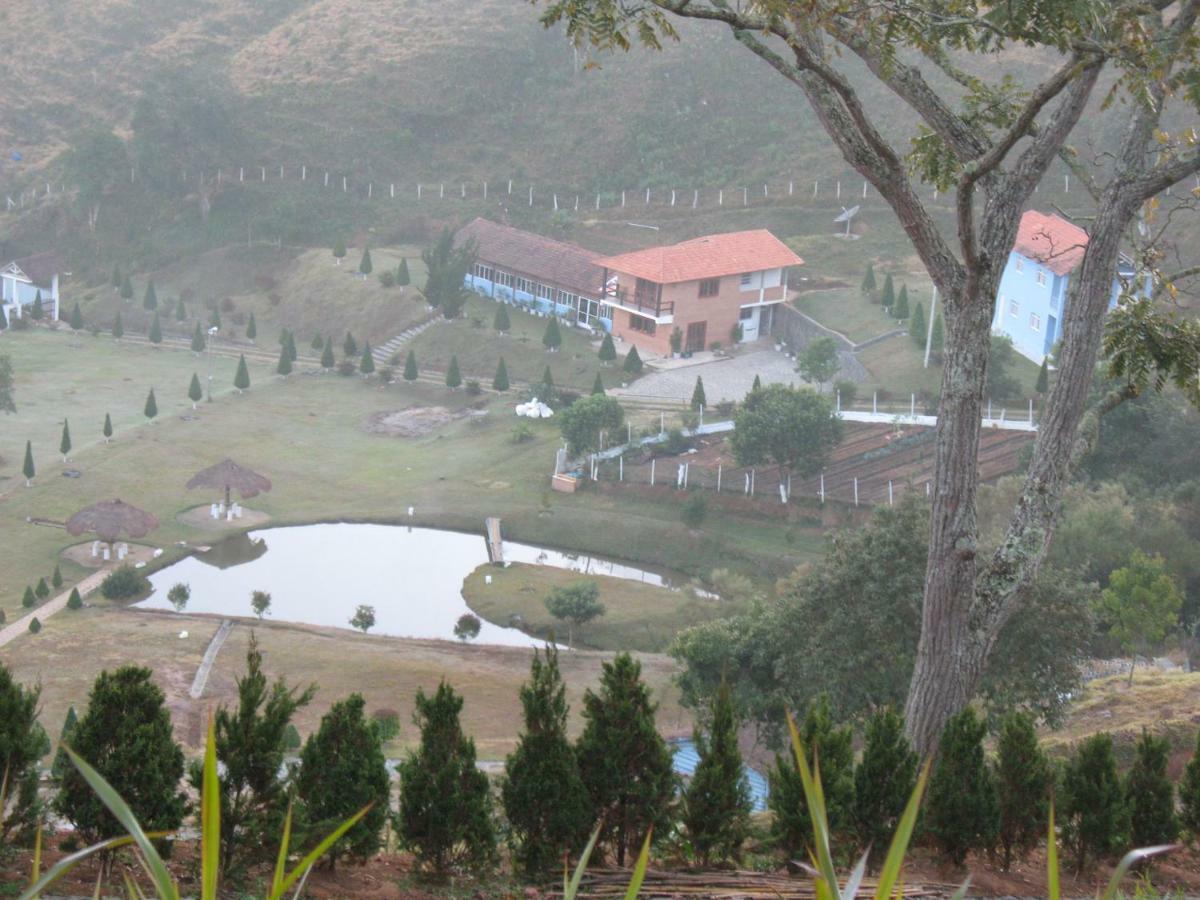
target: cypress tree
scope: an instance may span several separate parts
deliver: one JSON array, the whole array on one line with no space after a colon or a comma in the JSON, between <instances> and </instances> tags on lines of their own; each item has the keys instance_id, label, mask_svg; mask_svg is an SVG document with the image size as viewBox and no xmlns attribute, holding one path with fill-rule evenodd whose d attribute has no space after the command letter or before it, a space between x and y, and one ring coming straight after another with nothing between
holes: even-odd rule
<instances>
[{"instance_id":1,"label":"cypress tree","mask_svg":"<svg viewBox=\"0 0 1200 900\"><path fill-rule=\"evenodd\" d=\"M204 351L206 347L206 338L201 323L197 321L191 343L190 348L194 353L198 354Z\"/></svg>"},{"instance_id":2,"label":"cypress tree","mask_svg":"<svg viewBox=\"0 0 1200 900\"><path fill-rule=\"evenodd\" d=\"M83 603L82 598L77 587L73 587L67 602L67 608L71 610L77 610L82 608Z\"/></svg>"},{"instance_id":3,"label":"cypress tree","mask_svg":"<svg viewBox=\"0 0 1200 900\"><path fill-rule=\"evenodd\" d=\"M1185 767L1183 775L1178 786L1181 824L1193 837L1200 834L1200 732L1198 731L1195 752Z\"/></svg>"},{"instance_id":4,"label":"cypress tree","mask_svg":"<svg viewBox=\"0 0 1200 900\"><path fill-rule=\"evenodd\" d=\"M218 307L213 307L210 319L210 327L220 328L222 324L219 309Z\"/></svg>"},{"instance_id":5,"label":"cypress tree","mask_svg":"<svg viewBox=\"0 0 1200 900\"><path fill-rule=\"evenodd\" d=\"M69 321L70 328L74 331L82 330L84 323L80 307L77 301L73 307Z\"/></svg>"},{"instance_id":6,"label":"cypress tree","mask_svg":"<svg viewBox=\"0 0 1200 900\"><path fill-rule=\"evenodd\" d=\"M456 355L451 358L445 378L445 385L452 390L457 388L462 384L462 380Z\"/></svg>"},{"instance_id":7,"label":"cypress tree","mask_svg":"<svg viewBox=\"0 0 1200 900\"><path fill-rule=\"evenodd\" d=\"M890 708L885 707L874 713L866 724L862 757L854 772L853 822L860 843L869 846L870 864L875 868L884 858L891 838L916 784L918 759L905 735L903 717Z\"/></svg>"},{"instance_id":8,"label":"cypress tree","mask_svg":"<svg viewBox=\"0 0 1200 900\"><path fill-rule=\"evenodd\" d=\"M356 341L351 333L347 332L343 346L344 356L348 358L358 355L358 346Z\"/></svg>"},{"instance_id":9,"label":"cypress tree","mask_svg":"<svg viewBox=\"0 0 1200 900\"><path fill-rule=\"evenodd\" d=\"M600 826L599 845L613 852L619 865L625 866L627 856L641 844L651 827L659 836L667 833L670 821L670 805L675 789L671 752L656 729L654 718L657 707L640 677L641 667L627 652L602 665L600 692L587 691L584 698L585 727L576 748L581 775Z\"/></svg>"},{"instance_id":10,"label":"cypress tree","mask_svg":"<svg viewBox=\"0 0 1200 900\"><path fill-rule=\"evenodd\" d=\"M397 285L401 287L407 287L411 282L411 277L406 258L402 258L397 269L396 280Z\"/></svg>"},{"instance_id":11,"label":"cypress tree","mask_svg":"<svg viewBox=\"0 0 1200 900\"><path fill-rule=\"evenodd\" d=\"M39 822L38 781L38 762L43 754L44 732L37 720L41 689L36 687L27 689L15 682L7 668L0 662L0 747L4 754L4 764L0 768L0 779L7 775L7 802L0 805L0 842L10 837L23 843L33 838Z\"/></svg>"},{"instance_id":12,"label":"cypress tree","mask_svg":"<svg viewBox=\"0 0 1200 900\"><path fill-rule=\"evenodd\" d=\"M931 351L940 354L944 347L944 327L942 315L939 313L934 320L932 328L931 343Z\"/></svg>"},{"instance_id":13,"label":"cypress tree","mask_svg":"<svg viewBox=\"0 0 1200 900\"><path fill-rule=\"evenodd\" d=\"M321 350L324 346L324 342L319 332L314 334L309 346L315 351Z\"/></svg>"},{"instance_id":14,"label":"cypress tree","mask_svg":"<svg viewBox=\"0 0 1200 900\"><path fill-rule=\"evenodd\" d=\"M111 286L115 289L119 289L123 282L123 277L119 265L115 262L110 281Z\"/></svg>"},{"instance_id":15,"label":"cypress tree","mask_svg":"<svg viewBox=\"0 0 1200 900\"><path fill-rule=\"evenodd\" d=\"M567 704L555 647L551 643L546 649L544 660L535 648L529 680L521 687L520 695L524 716L524 730L513 753L506 758L504 779L501 785L501 799L510 828L510 840L515 861L528 878L535 878L550 872L564 856L574 853L586 841L592 818L588 795L580 774L577 758L567 739Z\"/></svg>"},{"instance_id":16,"label":"cypress tree","mask_svg":"<svg viewBox=\"0 0 1200 900\"><path fill-rule=\"evenodd\" d=\"M606 392L600 372L597 371L591 391L591 395L605 395Z\"/></svg>"},{"instance_id":17,"label":"cypress tree","mask_svg":"<svg viewBox=\"0 0 1200 900\"><path fill-rule=\"evenodd\" d=\"M197 374L193 373L189 386L187 395L192 404L193 411L196 408L196 404L202 399L203 395L202 386Z\"/></svg>"},{"instance_id":18,"label":"cypress tree","mask_svg":"<svg viewBox=\"0 0 1200 900\"><path fill-rule=\"evenodd\" d=\"M332 253L335 259L335 264L340 266L342 259L347 255L347 249L344 241L339 238L335 243L332 250Z\"/></svg>"},{"instance_id":19,"label":"cypress tree","mask_svg":"<svg viewBox=\"0 0 1200 900\"><path fill-rule=\"evenodd\" d=\"M31 316L35 321L39 321L45 316L40 289L36 291L34 302L31 309Z\"/></svg>"},{"instance_id":20,"label":"cypress tree","mask_svg":"<svg viewBox=\"0 0 1200 900\"><path fill-rule=\"evenodd\" d=\"M369 275L373 271L373 267L371 258L369 248L364 248L363 254L361 258L358 270L362 275Z\"/></svg>"},{"instance_id":21,"label":"cypress tree","mask_svg":"<svg viewBox=\"0 0 1200 900\"><path fill-rule=\"evenodd\" d=\"M418 688L415 703L415 719L420 729L420 742L417 750L409 753L399 768L400 802L396 820L396 830L401 842L415 854L420 864L441 876L454 867L465 864L476 870L489 865L495 858L496 839L492 818L492 802L487 776L476 768L475 742L463 734L459 719L463 699L443 680L431 698Z\"/></svg>"},{"instance_id":22,"label":"cypress tree","mask_svg":"<svg viewBox=\"0 0 1200 900\"><path fill-rule=\"evenodd\" d=\"M117 310L112 330L112 334L115 339L119 340L123 337L124 331L122 317L120 310Z\"/></svg>"},{"instance_id":23,"label":"cypress tree","mask_svg":"<svg viewBox=\"0 0 1200 900\"><path fill-rule=\"evenodd\" d=\"M505 360L501 356L493 381L492 386L495 391L508 391L510 386Z\"/></svg>"},{"instance_id":24,"label":"cypress tree","mask_svg":"<svg viewBox=\"0 0 1200 900\"><path fill-rule=\"evenodd\" d=\"M63 748L64 744L71 745L73 736L78 724L78 718L74 705L69 707L61 730L56 753L52 764L51 775L56 782L60 781L72 764ZM76 596L78 592L73 592L72 597Z\"/></svg>"},{"instance_id":25,"label":"cypress tree","mask_svg":"<svg viewBox=\"0 0 1200 900\"><path fill-rule=\"evenodd\" d=\"M418 379L418 371L416 359L414 351L410 349L407 355L403 375L404 380L412 382Z\"/></svg>"},{"instance_id":26,"label":"cypress tree","mask_svg":"<svg viewBox=\"0 0 1200 900\"><path fill-rule=\"evenodd\" d=\"M1085 739L1078 746L1075 755L1066 763L1057 807L1065 843L1074 859L1077 872L1081 872L1093 861L1116 853L1125 845L1128 828L1128 812L1115 761L1111 736L1104 732Z\"/></svg>"},{"instance_id":27,"label":"cypress tree","mask_svg":"<svg viewBox=\"0 0 1200 900\"><path fill-rule=\"evenodd\" d=\"M321 357L320 363L323 368L328 369L332 369L336 363L331 338L327 337L325 340L324 347Z\"/></svg>"},{"instance_id":28,"label":"cypress tree","mask_svg":"<svg viewBox=\"0 0 1200 900\"><path fill-rule=\"evenodd\" d=\"M1048 759L1039 747L1032 717L1023 713L1012 713L1003 720L1000 730L994 772L999 814L998 825L998 839L1003 869L1008 870L1014 857L1025 856L1045 836L1048 819L1050 792L1053 785L1053 776Z\"/></svg>"},{"instance_id":29,"label":"cypress tree","mask_svg":"<svg viewBox=\"0 0 1200 900\"><path fill-rule=\"evenodd\" d=\"M254 312L251 311L245 334L247 339L253 342L256 340L257 334L257 326Z\"/></svg>"},{"instance_id":30,"label":"cypress tree","mask_svg":"<svg viewBox=\"0 0 1200 900\"><path fill-rule=\"evenodd\" d=\"M156 344L161 343L163 339L159 314L156 309L154 314L148 334L148 338L151 343Z\"/></svg>"},{"instance_id":31,"label":"cypress tree","mask_svg":"<svg viewBox=\"0 0 1200 900\"><path fill-rule=\"evenodd\" d=\"M910 317L908 327L908 333L913 342L920 347L924 347L926 339L926 320L922 303L918 301L915 306Z\"/></svg>"},{"instance_id":32,"label":"cypress tree","mask_svg":"<svg viewBox=\"0 0 1200 900\"><path fill-rule=\"evenodd\" d=\"M108 443L113 435L113 429L110 414L106 412L104 424L102 429L102 433L105 438L105 442Z\"/></svg>"},{"instance_id":33,"label":"cypress tree","mask_svg":"<svg viewBox=\"0 0 1200 900\"><path fill-rule=\"evenodd\" d=\"M158 305L157 296L152 278L148 280L143 300L143 307L148 311L156 310Z\"/></svg>"},{"instance_id":34,"label":"cypress tree","mask_svg":"<svg viewBox=\"0 0 1200 900\"><path fill-rule=\"evenodd\" d=\"M175 317L177 321L185 321L187 317L187 311L185 303L181 296L177 301L175 309Z\"/></svg>"},{"instance_id":35,"label":"cypress tree","mask_svg":"<svg viewBox=\"0 0 1200 900\"><path fill-rule=\"evenodd\" d=\"M146 418L151 422L157 415L157 406L153 387L151 388L146 400L143 413Z\"/></svg>"},{"instance_id":36,"label":"cypress tree","mask_svg":"<svg viewBox=\"0 0 1200 900\"><path fill-rule=\"evenodd\" d=\"M1044 396L1048 393L1049 387L1048 358L1043 358L1036 381L1035 390L1038 394Z\"/></svg>"},{"instance_id":37,"label":"cypress tree","mask_svg":"<svg viewBox=\"0 0 1200 900\"><path fill-rule=\"evenodd\" d=\"M800 731L806 759L810 767L819 759L820 774L826 799L828 824L833 835L844 835L850 826L854 799L854 784L852 732L849 727L835 728L827 696L821 695L809 707ZM768 804L774 815L772 833L777 843L788 854L800 852L813 844L812 822L794 753L789 751L786 756L777 756L775 767L768 773L770 786Z\"/></svg>"},{"instance_id":38,"label":"cypress tree","mask_svg":"<svg viewBox=\"0 0 1200 900\"><path fill-rule=\"evenodd\" d=\"M886 275L880 301L882 306L889 311L895 302L895 293L893 277L890 273Z\"/></svg>"},{"instance_id":39,"label":"cypress tree","mask_svg":"<svg viewBox=\"0 0 1200 900\"><path fill-rule=\"evenodd\" d=\"M760 375L756 373L754 380L752 384L751 391L756 391L761 389L762 387L761 379Z\"/></svg>"},{"instance_id":40,"label":"cypress tree","mask_svg":"<svg viewBox=\"0 0 1200 900\"><path fill-rule=\"evenodd\" d=\"M293 367L292 361L287 347L283 346L281 349L276 371L280 375L285 377L292 373Z\"/></svg>"},{"instance_id":41,"label":"cypress tree","mask_svg":"<svg viewBox=\"0 0 1200 900\"><path fill-rule=\"evenodd\" d=\"M244 354L239 355L239 363L235 374L234 385L239 393L250 387L250 378Z\"/></svg>"},{"instance_id":42,"label":"cypress tree","mask_svg":"<svg viewBox=\"0 0 1200 900\"><path fill-rule=\"evenodd\" d=\"M32 586L27 585L22 600L22 604L24 608L32 608L37 603L35 592Z\"/></svg>"},{"instance_id":43,"label":"cypress tree","mask_svg":"<svg viewBox=\"0 0 1200 900\"><path fill-rule=\"evenodd\" d=\"M66 462L72 446L69 427L69 421L64 419L63 427L60 440L60 446L59 450L63 458L63 462Z\"/></svg>"},{"instance_id":44,"label":"cypress tree","mask_svg":"<svg viewBox=\"0 0 1200 900\"><path fill-rule=\"evenodd\" d=\"M22 471L26 481L27 488L35 476L36 472L31 446L31 442L27 440Z\"/></svg>"},{"instance_id":45,"label":"cypress tree","mask_svg":"<svg viewBox=\"0 0 1200 900\"><path fill-rule=\"evenodd\" d=\"M375 371L375 365L369 341L364 341L364 346L359 368L361 373L367 377Z\"/></svg>"},{"instance_id":46,"label":"cypress tree","mask_svg":"<svg viewBox=\"0 0 1200 900\"><path fill-rule=\"evenodd\" d=\"M707 405L703 383L701 376L697 376L690 404L692 409L698 411Z\"/></svg>"},{"instance_id":47,"label":"cypress tree","mask_svg":"<svg viewBox=\"0 0 1200 900\"><path fill-rule=\"evenodd\" d=\"M61 572L60 565L56 564L51 577L51 584L54 589L58 589L61 588L64 582Z\"/></svg>"},{"instance_id":48,"label":"cypress tree","mask_svg":"<svg viewBox=\"0 0 1200 900\"><path fill-rule=\"evenodd\" d=\"M554 352L561 346L562 340L561 332L558 323L557 316L551 315L548 321L543 335L542 342L545 348L549 351Z\"/></svg>"},{"instance_id":49,"label":"cypress tree","mask_svg":"<svg viewBox=\"0 0 1200 900\"><path fill-rule=\"evenodd\" d=\"M119 295L122 299L127 301L132 299L134 295L133 286L128 274L123 275L121 285L119 289Z\"/></svg>"},{"instance_id":50,"label":"cypress tree","mask_svg":"<svg viewBox=\"0 0 1200 900\"><path fill-rule=\"evenodd\" d=\"M1135 760L1126 778L1125 793L1130 819L1130 841L1134 847L1146 847L1173 843L1179 838L1180 826L1174 804L1174 788L1168 772L1171 743L1164 737L1154 737L1143 727L1143 733L1136 746Z\"/></svg>"},{"instance_id":51,"label":"cypress tree","mask_svg":"<svg viewBox=\"0 0 1200 900\"><path fill-rule=\"evenodd\" d=\"M617 355L614 343L610 333L606 333L603 338L598 352L598 356L601 362L607 365L616 360Z\"/></svg>"},{"instance_id":52,"label":"cypress tree","mask_svg":"<svg viewBox=\"0 0 1200 900\"><path fill-rule=\"evenodd\" d=\"M181 825L186 808L186 797L178 788L184 772L183 752L173 739L171 721L162 691L152 682L150 669L127 665L112 672L103 671L93 684L84 716L80 718L73 737L72 749L98 771L127 803L141 826L148 831L174 830ZM83 841L90 843L126 833L124 829L73 765L64 772L54 804L55 811L74 824Z\"/></svg>"},{"instance_id":53,"label":"cypress tree","mask_svg":"<svg viewBox=\"0 0 1200 900\"><path fill-rule=\"evenodd\" d=\"M290 362L295 363L298 359L298 353L293 332L289 328L286 333L285 345Z\"/></svg>"},{"instance_id":54,"label":"cypress tree","mask_svg":"<svg viewBox=\"0 0 1200 900\"><path fill-rule=\"evenodd\" d=\"M365 701L356 693L335 704L322 719L317 733L309 736L302 751L296 788L307 822L341 822L369 803L374 804L370 811L331 848L328 856L331 866L344 855L363 862L379 848L381 831L386 821L389 798L389 777L377 727L364 716Z\"/></svg>"},{"instance_id":55,"label":"cypress tree","mask_svg":"<svg viewBox=\"0 0 1200 900\"><path fill-rule=\"evenodd\" d=\"M893 308L892 313L895 318L902 320L909 318L909 298L906 284L901 286L900 290Z\"/></svg>"},{"instance_id":56,"label":"cypress tree","mask_svg":"<svg viewBox=\"0 0 1200 900\"><path fill-rule=\"evenodd\" d=\"M705 867L713 860L737 859L749 831L751 800L737 737L738 725L728 684L723 679L712 701L712 717L707 737L697 726L693 733L693 739L700 759L683 797L684 823L692 845Z\"/></svg>"},{"instance_id":57,"label":"cypress tree","mask_svg":"<svg viewBox=\"0 0 1200 900\"><path fill-rule=\"evenodd\" d=\"M44 576L39 579L39 580L35 589L35 594L38 599L45 600L48 596L50 592L49 586Z\"/></svg>"},{"instance_id":58,"label":"cypress tree","mask_svg":"<svg viewBox=\"0 0 1200 900\"><path fill-rule=\"evenodd\" d=\"M860 288L862 293L868 296L872 296L877 289L877 284L873 264L869 262Z\"/></svg>"},{"instance_id":59,"label":"cypress tree","mask_svg":"<svg viewBox=\"0 0 1200 900\"><path fill-rule=\"evenodd\" d=\"M927 826L944 856L957 866L962 866L969 852L989 850L994 846L998 821L998 810L994 785L984 757L983 740L986 734L986 723L976 718L974 711L969 707L949 719L941 737L938 761L930 781L927 805Z\"/></svg>"},{"instance_id":60,"label":"cypress tree","mask_svg":"<svg viewBox=\"0 0 1200 900\"><path fill-rule=\"evenodd\" d=\"M498 304L493 323L493 327L495 331L502 334L506 333L510 330L511 325L506 305L503 303Z\"/></svg>"},{"instance_id":61,"label":"cypress tree","mask_svg":"<svg viewBox=\"0 0 1200 900\"><path fill-rule=\"evenodd\" d=\"M553 405L555 396L555 389L554 380L549 365L546 365L542 378L537 389L537 395L540 401L549 405Z\"/></svg>"},{"instance_id":62,"label":"cypress tree","mask_svg":"<svg viewBox=\"0 0 1200 900\"><path fill-rule=\"evenodd\" d=\"M40 633L42 626L39 618L35 616L30 620L28 627L29 633L36 634Z\"/></svg>"},{"instance_id":63,"label":"cypress tree","mask_svg":"<svg viewBox=\"0 0 1200 900\"><path fill-rule=\"evenodd\" d=\"M643 364L636 346L631 345L630 349L625 359L623 366L624 372L634 375L640 374L643 369Z\"/></svg>"}]
</instances>

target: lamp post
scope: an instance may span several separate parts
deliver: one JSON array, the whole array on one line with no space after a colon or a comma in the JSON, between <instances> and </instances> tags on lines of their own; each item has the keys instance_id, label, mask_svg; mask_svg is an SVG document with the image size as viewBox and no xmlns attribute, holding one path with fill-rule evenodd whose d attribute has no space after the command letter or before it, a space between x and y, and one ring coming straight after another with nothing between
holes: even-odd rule
<instances>
[{"instance_id":1,"label":"lamp post","mask_svg":"<svg viewBox=\"0 0 1200 900\"><path fill-rule=\"evenodd\" d=\"M207 390L207 401L212 403L212 395L211 391L213 378L212 369L212 345L219 330L217 326L211 326L208 330L209 338L207 346L208 363Z\"/></svg>"}]
</instances>

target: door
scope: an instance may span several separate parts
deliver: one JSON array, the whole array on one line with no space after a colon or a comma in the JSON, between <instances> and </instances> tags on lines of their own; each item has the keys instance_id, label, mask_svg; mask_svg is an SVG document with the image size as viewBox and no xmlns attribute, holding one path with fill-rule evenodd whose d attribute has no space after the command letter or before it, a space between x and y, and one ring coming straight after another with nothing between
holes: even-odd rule
<instances>
[{"instance_id":1,"label":"door","mask_svg":"<svg viewBox=\"0 0 1200 900\"><path fill-rule=\"evenodd\" d=\"M759 336L761 307L753 307L740 309L739 323L741 326L741 341L748 342L757 340Z\"/></svg>"},{"instance_id":2,"label":"door","mask_svg":"<svg viewBox=\"0 0 1200 900\"><path fill-rule=\"evenodd\" d=\"M706 322L695 322L687 324L686 341L684 349L687 352L696 352L704 350L706 345L705 341L706 337Z\"/></svg>"}]
</instances>

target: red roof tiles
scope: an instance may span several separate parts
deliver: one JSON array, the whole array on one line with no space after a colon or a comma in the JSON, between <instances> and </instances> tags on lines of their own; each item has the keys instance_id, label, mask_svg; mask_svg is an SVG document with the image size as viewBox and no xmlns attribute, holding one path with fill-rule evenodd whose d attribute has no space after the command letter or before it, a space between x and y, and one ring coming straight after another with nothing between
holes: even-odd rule
<instances>
[{"instance_id":1,"label":"red roof tiles","mask_svg":"<svg viewBox=\"0 0 1200 900\"><path fill-rule=\"evenodd\" d=\"M677 283L803 264L803 260L766 229L758 229L705 236L667 246L648 249L594 260L595 264L661 284Z\"/></svg>"},{"instance_id":2,"label":"red roof tiles","mask_svg":"<svg viewBox=\"0 0 1200 900\"><path fill-rule=\"evenodd\" d=\"M1083 229L1054 214L1045 214L1032 209L1022 215L1014 248L1016 252L1047 267L1054 273L1061 276L1069 273L1082 261L1088 241L1088 235Z\"/></svg>"}]
</instances>

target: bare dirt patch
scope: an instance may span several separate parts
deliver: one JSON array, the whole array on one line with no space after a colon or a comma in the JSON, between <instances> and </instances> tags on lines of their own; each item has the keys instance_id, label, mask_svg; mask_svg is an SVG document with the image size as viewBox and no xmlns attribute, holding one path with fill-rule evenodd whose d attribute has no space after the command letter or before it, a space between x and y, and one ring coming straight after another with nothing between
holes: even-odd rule
<instances>
[{"instance_id":1,"label":"bare dirt patch","mask_svg":"<svg viewBox=\"0 0 1200 900\"><path fill-rule=\"evenodd\" d=\"M388 437L415 438L424 436L456 420L472 414L470 410L453 410L439 406L430 407L413 407L401 410L393 410L377 412L368 417L364 427L367 432Z\"/></svg>"}]
</instances>

